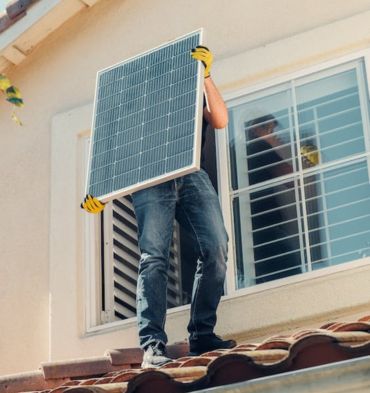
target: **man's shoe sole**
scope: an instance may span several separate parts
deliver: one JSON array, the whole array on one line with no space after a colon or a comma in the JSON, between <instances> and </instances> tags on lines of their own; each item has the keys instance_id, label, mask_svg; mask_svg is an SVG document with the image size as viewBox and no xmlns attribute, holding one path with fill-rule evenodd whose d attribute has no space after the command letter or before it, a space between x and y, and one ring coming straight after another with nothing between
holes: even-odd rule
<instances>
[{"instance_id":1,"label":"man's shoe sole","mask_svg":"<svg viewBox=\"0 0 370 393\"><path fill-rule=\"evenodd\" d=\"M205 353L215 351L227 349L231 349L237 346L237 342L234 340L229 340L230 342L230 346L222 348L209 348L204 350L198 351L189 351L188 356L199 356Z\"/></svg>"},{"instance_id":2,"label":"man's shoe sole","mask_svg":"<svg viewBox=\"0 0 370 393\"><path fill-rule=\"evenodd\" d=\"M173 361L170 359L167 361L165 361L157 365L153 365L152 363L145 362L144 364L144 361L141 365L142 370L143 369L152 368L157 368L161 367L166 364L170 363Z\"/></svg>"}]
</instances>

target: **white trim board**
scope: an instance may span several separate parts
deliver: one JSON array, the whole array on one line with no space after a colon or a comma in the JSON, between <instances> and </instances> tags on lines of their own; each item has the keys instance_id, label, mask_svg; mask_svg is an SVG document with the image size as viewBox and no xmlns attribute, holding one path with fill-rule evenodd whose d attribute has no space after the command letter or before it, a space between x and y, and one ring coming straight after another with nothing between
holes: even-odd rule
<instances>
[{"instance_id":1,"label":"white trim board","mask_svg":"<svg viewBox=\"0 0 370 393\"><path fill-rule=\"evenodd\" d=\"M23 61L36 45L43 41L48 35L59 28L62 24L82 10L98 2L99 0L92 1L74 0L40 0L26 10L26 15L17 21L2 33L0 35L0 55L13 64L18 64ZM3 62L0 66L0 71L4 69L8 64Z\"/></svg>"}]
</instances>

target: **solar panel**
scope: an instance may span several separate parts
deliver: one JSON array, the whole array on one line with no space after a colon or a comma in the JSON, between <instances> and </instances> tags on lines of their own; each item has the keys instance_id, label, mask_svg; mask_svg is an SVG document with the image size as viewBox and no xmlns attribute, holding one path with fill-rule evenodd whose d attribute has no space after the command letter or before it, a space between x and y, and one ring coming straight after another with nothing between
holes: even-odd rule
<instances>
[{"instance_id":1,"label":"solar panel","mask_svg":"<svg viewBox=\"0 0 370 393\"><path fill-rule=\"evenodd\" d=\"M89 167L86 191L104 202L194 171L200 168L201 131L203 100L202 84L203 78L203 67L200 62L193 59L190 54L190 50L201 43L202 29L201 29L98 72L95 96L92 135L89 159Z\"/></svg>"}]
</instances>

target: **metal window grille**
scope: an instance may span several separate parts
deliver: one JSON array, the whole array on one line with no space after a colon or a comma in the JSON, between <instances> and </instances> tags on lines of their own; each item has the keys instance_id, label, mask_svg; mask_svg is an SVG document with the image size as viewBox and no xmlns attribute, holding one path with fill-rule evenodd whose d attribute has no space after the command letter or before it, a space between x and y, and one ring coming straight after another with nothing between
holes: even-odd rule
<instances>
[{"instance_id":1,"label":"metal window grille","mask_svg":"<svg viewBox=\"0 0 370 393\"><path fill-rule=\"evenodd\" d=\"M370 255L370 167L369 108L364 66L360 60L250 95L231 103L229 133L229 147L231 164L232 204L237 275L237 287L244 287L357 259ZM308 145L317 152L318 162L310 163L303 152ZM267 136L266 131L265 125L273 126L273 138Z\"/></svg>"},{"instance_id":2,"label":"metal window grille","mask_svg":"<svg viewBox=\"0 0 370 393\"><path fill-rule=\"evenodd\" d=\"M115 200L107 204L101 223L102 227L101 237L102 247L101 272L102 288L101 292L102 316L102 323L126 319L136 315L136 287L140 254L138 244L136 219L130 197L126 196ZM175 224L174 235L170 252L170 265L168 279L168 288L167 295L168 309L182 304L180 257L179 232L177 224Z\"/></svg>"}]
</instances>

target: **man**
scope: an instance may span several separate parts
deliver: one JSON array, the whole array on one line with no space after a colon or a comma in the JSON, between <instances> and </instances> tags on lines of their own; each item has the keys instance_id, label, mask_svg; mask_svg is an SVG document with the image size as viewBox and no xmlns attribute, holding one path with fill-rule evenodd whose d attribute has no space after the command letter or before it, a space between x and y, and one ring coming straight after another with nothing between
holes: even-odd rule
<instances>
[{"instance_id":1,"label":"man","mask_svg":"<svg viewBox=\"0 0 370 393\"><path fill-rule=\"evenodd\" d=\"M205 170L201 170L134 193L132 197L138 224L139 245L141 254L137 287L137 316L140 344L144 351L142 368L158 367L170 361L166 354L167 335L164 330L166 313L167 273L169 266L169 253L173 232L175 216L181 225L192 230L197 240L200 251L193 287L191 304L190 321L188 325L190 355L196 355L219 348L231 348L237 344L232 340L223 340L214 334L214 327L216 323L216 312L223 290L226 268L228 238L224 225L218 197ZM226 106L210 76L210 71L213 59L211 52L206 47L198 46L191 53L193 58L202 62L205 67L204 93L207 101L203 114L202 145L204 145L207 123L214 128L224 128L229 120ZM89 194L81 205L85 210L94 213L100 212L105 206Z\"/></svg>"},{"instance_id":2,"label":"man","mask_svg":"<svg viewBox=\"0 0 370 393\"><path fill-rule=\"evenodd\" d=\"M254 251L256 283L261 283L301 273L301 248L299 238L299 222L295 202L296 197L295 193L294 182L287 181L279 185L272 183L270 187L251 192L251 205ZM246 123L247 154L249 186L275 179L275 178L293 173L293 160L290 143L283 142L277 131L279 124L275 117L269 113ZM317 149L313 144L305 142L301 147L302 168L308 168L318 164L318 156ZM303 181L307 183L307 175Z\"/></svg>"}]
</instances>

